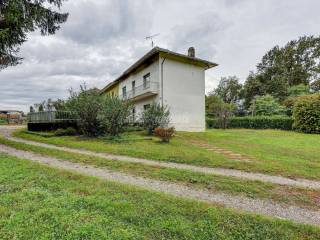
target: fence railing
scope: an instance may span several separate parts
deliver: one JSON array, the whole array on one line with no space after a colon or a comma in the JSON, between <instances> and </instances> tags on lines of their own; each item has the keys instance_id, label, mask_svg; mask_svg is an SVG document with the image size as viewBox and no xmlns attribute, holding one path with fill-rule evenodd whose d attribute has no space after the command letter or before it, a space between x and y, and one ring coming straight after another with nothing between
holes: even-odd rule
<instances>
[{"instance_id":1,"label":"fence railing","mask_svg":"<svg viewBox=\"0 0 320 240\"><path fill-rule=\"evenodd\" d=\"M53 122L70 121L77 121L77 118L75 113L68 111L44 111L42 112L37 112L29 113L28 116L28 122L33 123L49 123Z\"/></svg>"},{"instance_id":2,"label":"fence railing","mask_svg":"<svg viewBox=\"0 0 320 240\"><path fill-rule=\"evenodd\" d=\"M155 92L155 93L159 91L159 83L157 82L152 82L148 81L146 83L136 87L130 91L128 91L120 96L120 99L131 99L133 98L141 95L148 92Z\"/></svg>"}]
</instances>

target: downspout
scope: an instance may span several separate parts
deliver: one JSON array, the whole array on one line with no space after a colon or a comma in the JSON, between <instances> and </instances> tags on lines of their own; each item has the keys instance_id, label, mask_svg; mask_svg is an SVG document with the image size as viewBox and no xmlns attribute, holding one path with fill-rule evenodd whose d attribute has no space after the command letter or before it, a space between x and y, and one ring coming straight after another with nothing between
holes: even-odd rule
<instances>
[{"instance_id":1,"label":"downspout","mask_svg":"<svg viewBox=\"0 0 320 240\"><path fill-rule=\"evenodd\" d=\"M164 106L163 93L163 69L164 63L166 59L168 54L166 54L161 63L161 104L162 108Z\"/></svg>"}]
</instances>

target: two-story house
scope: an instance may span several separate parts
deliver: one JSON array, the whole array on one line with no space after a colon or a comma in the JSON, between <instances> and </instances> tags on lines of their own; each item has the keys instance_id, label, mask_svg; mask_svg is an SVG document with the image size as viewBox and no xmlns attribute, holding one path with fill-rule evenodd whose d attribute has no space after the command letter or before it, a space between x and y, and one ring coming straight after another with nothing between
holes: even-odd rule
<instances>
[{"instance_id":1,"label":"two-story house","mask_svg":"<svg viewBox=\"0 0 320 240\"><path fill-rule=\"evenodd\" d=\"M168 106L170 111L171 123L178 131L205 131L205 71L218 65L215 63L200 59L195 57L195 52L194 48L189 48L187 55L181 54L157 47L155 47L130 67L120 76L101 90L102 94L106 93L124 99L131 100L134 106L132 115L137 121L141 112L149 107L152 102L156 102L163 106Z\"/></svg>"}]
</instances>

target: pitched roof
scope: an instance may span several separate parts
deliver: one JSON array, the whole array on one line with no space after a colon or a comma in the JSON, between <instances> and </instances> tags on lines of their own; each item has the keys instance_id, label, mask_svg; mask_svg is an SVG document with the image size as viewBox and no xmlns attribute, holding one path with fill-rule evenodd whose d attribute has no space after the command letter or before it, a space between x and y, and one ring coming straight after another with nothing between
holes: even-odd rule
<instances>
[{"instance_id":1,"label":"pitched roof","mask_svg":"<svg viewBox=\"0 0 320 240\"><path fill-rule=\"evenodd\" d=\"M105 87L101 90L101 93L105 92L108 89L116 84L120 81L125 78L133 72L147 61L151 59L155 56L161 53L164 54L165 57L169 57L178 60L203 67L205 70L218 66L218 64L205 60L195 57L190 57L190 56L174 52L167 49L162 48L158 47L155 47L147 53L141 58L132 65L125 71L116 79L110 83Z\"/></svg>"}]
</instances>

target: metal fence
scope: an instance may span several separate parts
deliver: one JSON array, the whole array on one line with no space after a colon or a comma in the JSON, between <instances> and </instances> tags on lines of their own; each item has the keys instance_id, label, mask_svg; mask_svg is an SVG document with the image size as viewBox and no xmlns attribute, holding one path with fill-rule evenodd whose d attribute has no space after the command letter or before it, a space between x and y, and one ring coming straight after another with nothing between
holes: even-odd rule
<instances>
[{"instance_id":1,"label":"metal fence","mask_svg":"<svg viewBox=\"0 0 320 240\"><path fill-rule=\"evenodd\" d=\"M28 116L28 122L33 123L46 123L59 122L68 121L70 122L77 121L77 118L75 113L68 111L42 111L44 112L39 112L29 113Z\"/></svg>"}]
</instances>

